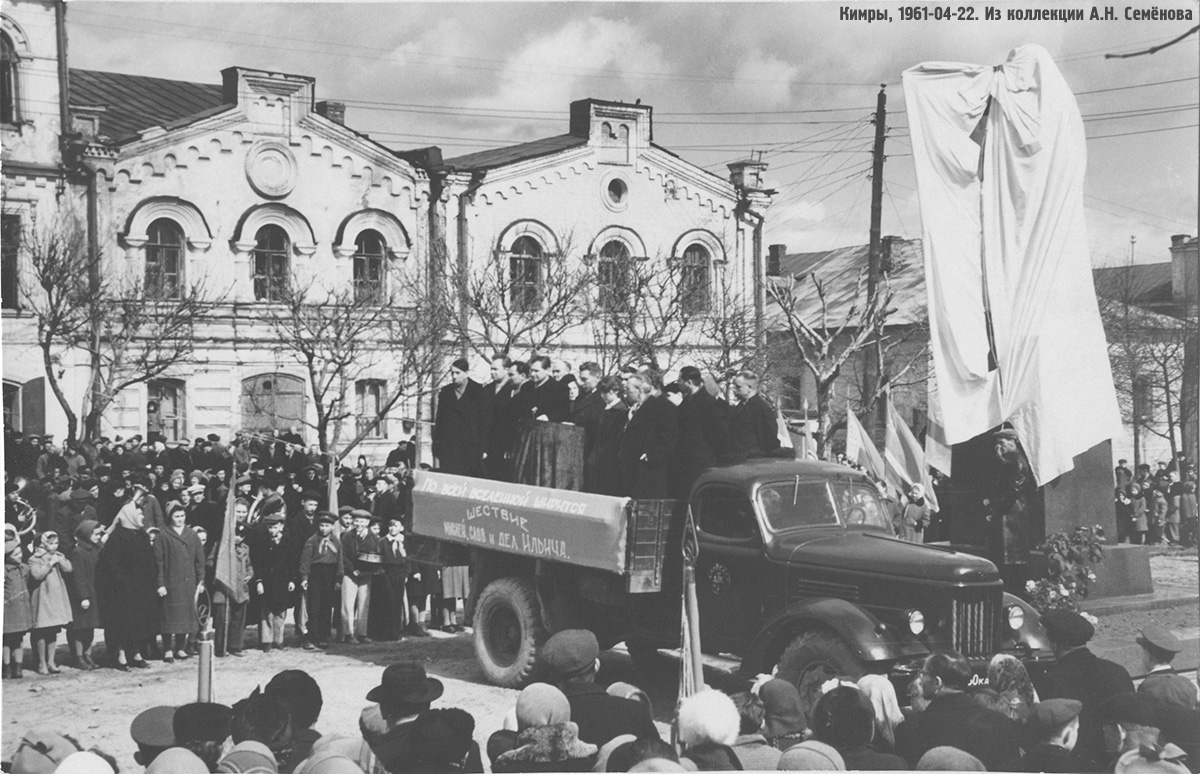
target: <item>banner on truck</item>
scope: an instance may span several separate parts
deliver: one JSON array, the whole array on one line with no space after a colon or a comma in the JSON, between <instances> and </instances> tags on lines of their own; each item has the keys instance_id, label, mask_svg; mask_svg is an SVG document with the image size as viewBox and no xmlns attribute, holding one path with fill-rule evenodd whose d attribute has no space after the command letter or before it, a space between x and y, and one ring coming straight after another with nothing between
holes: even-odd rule
<instances>
[{"instance_id":1,"label":"banner on truck","mask_svg":"<svg viewBox=\"0 0 1200 774\"><path fill-rule=\"evenodd\" d=\"M470 546L621 573L625 572L627 508L628 499L417 470L414 475L413 502L413 524L415 534Z\"/></svg>"}]
</instances>

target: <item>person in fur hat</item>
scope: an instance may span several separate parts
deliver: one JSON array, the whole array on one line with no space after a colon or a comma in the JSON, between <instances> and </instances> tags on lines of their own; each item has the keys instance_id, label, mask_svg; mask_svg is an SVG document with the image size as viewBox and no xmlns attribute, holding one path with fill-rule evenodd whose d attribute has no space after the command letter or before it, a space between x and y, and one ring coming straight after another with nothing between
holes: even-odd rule
<instances>
[{"instance_id":1,"label":"person in fur hat","mask_svg":"<svg viewBox=\"0 0 1200 774\"><path fill-rule=\"evenodd\" d=\"M33 643L38 659L37 672L43 675L60 673L55 661L56 642L58 630L71 622L71 605L64 575L72 572L72 565L58 549L58 534L48 530L40 536L38 546L30 559L31 593L31 603L33 611Z\"/></svg>"},{"instance_id":2,"label":"person in fur hat","mask_svg":"<svg viewBox=\"0 0 1200 774\"><path fill-rule=\"evenodd\" d=\"M104 530L97 520L84 520L75 530L75 549L71 556L72 568L68 589L72 606L72 621L68 628L67 634L74 665L80 669L89 670L97 668L90 658L90 649L93 642L95 629L100 627L99 609L95 599L95 568L100 553Z\"/></svg>"},{"instance_id":3,"label":"person in fur hat","mask_svg":"<svg viewBox=\"0 0 1200 774\"><path fill-rule=\"evenodd\" d=\"M688 697L681 702L678 714L679 741L686 747L682 757L692 761L701 771L730 770L742 770L743 766L731 746L737 738L741 720L736 706L729 696L714 689L708 689Z\"/></svg>"}]
</instances>

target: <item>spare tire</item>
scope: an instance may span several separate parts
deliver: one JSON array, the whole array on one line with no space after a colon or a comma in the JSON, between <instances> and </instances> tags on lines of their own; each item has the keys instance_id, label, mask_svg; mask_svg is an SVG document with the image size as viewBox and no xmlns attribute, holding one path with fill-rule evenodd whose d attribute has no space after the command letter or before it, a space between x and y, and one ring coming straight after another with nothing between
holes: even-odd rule
<instances>
[{"instance_id":1,"label":"spare tire","mask_svg":"<svg viewBox=\"0 0 1200 774\"><path fill-rule=\"evenodd\" d=\"M489 681L502 687L519 688L529 682L535 668L537 653L546 636L541 620L537 595L532 581L523 578L507 577L498 579L489 584L478 597L474 613L474 648L478 662Z\"/></svg>"}]
</instances>

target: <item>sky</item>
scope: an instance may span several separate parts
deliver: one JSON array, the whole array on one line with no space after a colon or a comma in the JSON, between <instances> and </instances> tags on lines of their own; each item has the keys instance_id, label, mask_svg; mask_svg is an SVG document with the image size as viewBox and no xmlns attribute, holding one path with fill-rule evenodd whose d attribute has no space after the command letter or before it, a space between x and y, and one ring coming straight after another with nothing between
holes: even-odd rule
<instances>
[{"instance_id":1,"label":"sky","mask_svg":"<svg viewBox=\"0 0 1200 774\"><path fill-rule=\"evenodd\" d=\"M900 77L904 69L929 60L999 65L1015 46L1037 42L1052 54L1077 98L1089 140L1085 199L1093 264L1168 261L1171 234L1197 234L1200 94L1200 46L1195 35L1155 54L1115 59L1104 54L1141 51L1181 35L1200 21L1197 0L1159 0L1112 6L1116 21L987 21L983 5L927 5L929 20L901 20L899 10L916 4L853 2L849 8L888 10L891 22L843 20L838 2L548 3L236 3L182 2L144 3L72 0L67 12L71 67L219 84L221 69L234 65L313 76L318 98L344 101L347 124L396 149L439 145L445 157L566 133L570 101L590 97L653 105L655 142L723 177L731 161L759 155L768 165L766 183L777 191L765 225L767 244L784 243L791 253L867 243L870 217L872 117L881 83L887 87L887 130L882 233L917 239L922 229ZM1126 9L1191 9L1194 21L1126 20ZM990 3L999 10L1042 8L1106 9L1101 3L1046 1ZM976 20L935 20L936 9L973 10Z\"/></svg>"}]
</instances>

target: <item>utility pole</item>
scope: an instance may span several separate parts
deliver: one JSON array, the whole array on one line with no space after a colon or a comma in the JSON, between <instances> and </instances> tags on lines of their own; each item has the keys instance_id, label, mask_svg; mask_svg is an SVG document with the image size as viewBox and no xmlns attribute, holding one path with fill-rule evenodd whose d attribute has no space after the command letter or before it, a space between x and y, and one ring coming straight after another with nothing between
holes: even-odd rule
<instances>
[{"instance_id":1,"label":"utility pole","mask_svg":"<svg viewBox=\"0 0 1200 774\"><path fill-rule=\"evenodd\" d=\"M869 308L876 303L877 290L882 268L882 248L881 225L883 185L884 147L886 135L886 84L882 84L877 100L877 108L873 121L876 130L873 151L871 215L870 225L867 288L867 304ZM879 338L876 334L865 351L863 385L863 398L873 406L867 417L869 431L873 437L877 435L878 415L873 398L879 387L882 363Z\"/></svg>"}]
</instances>

